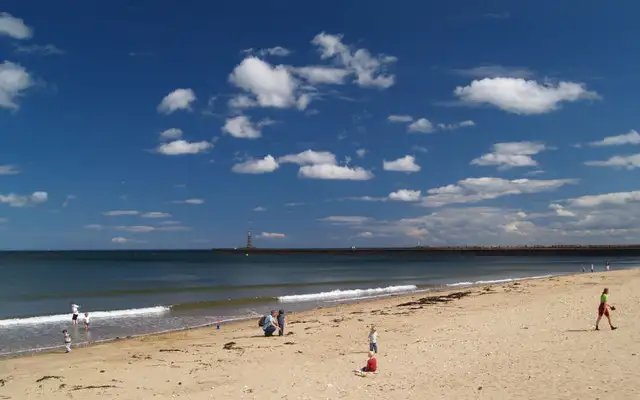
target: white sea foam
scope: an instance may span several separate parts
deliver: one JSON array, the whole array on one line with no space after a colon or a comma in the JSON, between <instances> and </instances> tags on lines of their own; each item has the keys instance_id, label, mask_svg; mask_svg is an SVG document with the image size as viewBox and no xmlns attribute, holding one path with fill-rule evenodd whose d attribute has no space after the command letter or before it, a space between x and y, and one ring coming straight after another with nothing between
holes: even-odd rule
<instances>
[{"instance_id":1,"label":"white sea foam","mask_svg":"<svg viewBox=\"0 0 640 400\"><path fill-rule=\"evenodd\" d=\"M278 302L287 303L311 301L328 301L342 299L357 299L367 297L369 297L413 291L417 289L417 286L413 285L402 285L398 286L390 286L382 288L357 289L345 290L335 290L328 292L324 292L308 294L282 296L278 297Z\"/></svg>"},{"instance_id":2,"label":"white sea foam","mask_svg":"<svg viewBox=\"0 0 640 400\"><path fill-rule=\"evenodd\" d=\"M544 275L540 276L536 276L517 278L509 278L493 280L482 280L471 282L466 281L447 284L446 286L450 287L467 286L475 285L492 284L506 283L511 282L525 280L542 279L551 277L554 275Z\"/></svg>"},{"instance_id":3,"label":"white sea foam","mask_svg":"<svg viewBox=\"0 0 640 400\"><path fill-rule=\"evenodd\" d=\"M170 307L160 306L153 307L132 309L105 311L93 311L89 313L92 320L136 316L147 314L161 314L169 311ZM0 327L7 327L21 325L35 325L67 321L71 321L71 314L57 314L59 315L38 316L34 317L18 318L0 320ZM79 319L81 324L81 316Z\"/></svg>"}]
</instances>

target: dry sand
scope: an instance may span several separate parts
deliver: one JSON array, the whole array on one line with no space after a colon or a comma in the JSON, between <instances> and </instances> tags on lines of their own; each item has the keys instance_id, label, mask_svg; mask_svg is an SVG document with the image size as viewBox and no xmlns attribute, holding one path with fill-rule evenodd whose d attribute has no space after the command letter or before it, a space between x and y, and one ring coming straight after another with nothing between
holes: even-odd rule
<instances>
[{"instance_id":1,"label":"dry sand","mask_svg":"<svg viewBox=\"0 0 640 400\"><path fill-rule=\"evenodd\" d=\"M640 399L640 269L527 281L472 289L470 295L447 302L408 306L398 304L417 300L425 295L389 298L289 315L286 337L263 338L255 321L224 325L221 330L210 328L122 341L73 350L71 354L53 353L0 360L0 399L276 399L367 399L376 396L386 399ZM374 323L379 329L379 373L363 377L355 376L352 371L366 363L368 327ZM605 285L611 289L610 302L618 307L612 318L619 329L611 332L604 320L598 333L593 330L600 293Z\"/></svg>"}]
</instances>

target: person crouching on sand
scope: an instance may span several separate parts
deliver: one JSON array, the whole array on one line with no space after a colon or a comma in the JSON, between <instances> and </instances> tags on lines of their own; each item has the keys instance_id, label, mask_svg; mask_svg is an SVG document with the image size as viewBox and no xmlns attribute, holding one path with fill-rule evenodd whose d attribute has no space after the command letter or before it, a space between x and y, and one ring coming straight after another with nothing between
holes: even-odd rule
<instances>
[{"instance_id":1,"label":"person crouching on sand","mask_svg":"<svg viewBox=\"0 0 640 400\"><path fill-rule=\"evenodd\" d=\"M264 329L264 335L267 336L271 336L278 331L279 331L279 328L276 317L276 312L277 311L273 310L266 316L265 317L263 331Z\"/></svg>"},{"instance_id":2,"label":"person crouching on sand","mask_svg":"<svg viewBox=\"0 0 640 400\"><path fill-rule=\"evenodd\" d=\"M88 330L89 328L90 322L89 313L87 312L85 312L83 320L84 324L85 330Z\"/></svg>"},{"instance_id":3,"label":"person crouching on sand","mask_svg":"<svg viewBox=\"0 0 640 400\"><path fill-rule=\"evenodd\" d=\"M610 314L609 310L615 310L614 306L608 304L609 290L608 288L605 288L602 293L600 299L600 304L598 310L598 318L597 318L595 330L599 330L599 324L603 315L606 317L612 331L618 328L613 326L611 321Z\"/></svg>"},{"instance_id":4,"label":"person crouching on sand","mask_svg":"<svg viewBox=\"0 0 640 400\"><path fill-rule=\"evenodd\" d=\"M66 329L62 331L64 337L64 341L66 350L65 353L69 353L71 350L71 337Z\"/></svg>"}]
</instances>

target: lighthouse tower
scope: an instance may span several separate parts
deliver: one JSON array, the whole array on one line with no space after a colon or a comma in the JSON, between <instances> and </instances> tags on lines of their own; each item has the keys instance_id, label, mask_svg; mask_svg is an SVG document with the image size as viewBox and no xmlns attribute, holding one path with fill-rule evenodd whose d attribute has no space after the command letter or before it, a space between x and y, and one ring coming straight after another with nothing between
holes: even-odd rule
<instances>
[{"instance_id":1,"label":"lighthouse tower","mask_svg":"<svg viewBox=\"0 0 640 400\"><path fill-rule=\"evenodd\" d=\"M247 233L247 241L246 248L253 248L252 241L252 234L250 230Z\"/></svg>"}]
</instances>

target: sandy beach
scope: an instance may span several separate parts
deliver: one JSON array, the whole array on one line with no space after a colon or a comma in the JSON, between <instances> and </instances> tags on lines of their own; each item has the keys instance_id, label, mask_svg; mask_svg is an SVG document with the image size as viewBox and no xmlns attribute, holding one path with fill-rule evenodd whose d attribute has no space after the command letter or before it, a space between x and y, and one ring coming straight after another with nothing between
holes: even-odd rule
<instances>
[{"instance_id":1,"label":"sandy beach","mask_svg":"<svg viewBox=\"0 0 640 400\"><path fill-rule=\"evenodd\" d=\"M640 324L637 317L640 311L640 269L604 273L593 273L455 290L450 292L388 298L288 315L285 337L264 338L255 320L223 325L222 329L208 328L120 341L76 349L69 354L58 352L0 360L0 399L67 399L71 398L166 399L365 399L377 396L388 399L633 399L640 393ZM368 326L377 325L379 336L378 372L365 377L356 376L352 371L366 364ZM604 319L599 332L593 331L600 293L605 286L611 289L610 303L617 307L612 321L620 328L612 332Z\"/></svg>"}]
</instances>

